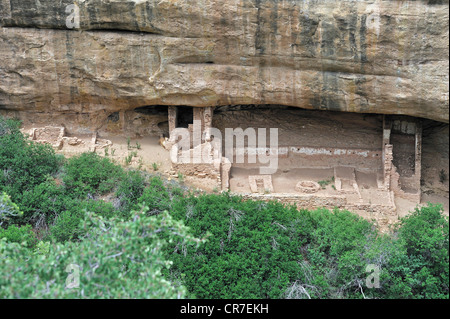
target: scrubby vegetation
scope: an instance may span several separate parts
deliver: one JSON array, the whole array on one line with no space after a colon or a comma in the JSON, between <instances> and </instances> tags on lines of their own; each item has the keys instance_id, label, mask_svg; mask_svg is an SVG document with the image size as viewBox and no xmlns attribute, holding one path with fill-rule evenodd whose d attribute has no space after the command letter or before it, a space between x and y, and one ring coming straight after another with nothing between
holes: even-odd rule
<instances>
[{"instance_id":1,"label":"scrubby vegetation","mask_svg":"<svg viewBox=\"0 0 450 319\"><path fill-rule=\"evenodd\" d=\"M246 201L229 194L208 194L192 191L181 185L161 179L156 171L151 174L122 168L107 157L89 153L66 159L56 154L51 147L30 142L20 133L18 122L0 119L0 298L307 298L449 298L449 224L440 205L431 205L417 209L404 219L387 235L380 235L372 223L346 211L300 210L273 202ZM367 285L369 265L379 270L379 286L371 288ZM79 288L69 288L75 275L79 273Z\"/></svg>"}]
</instances>

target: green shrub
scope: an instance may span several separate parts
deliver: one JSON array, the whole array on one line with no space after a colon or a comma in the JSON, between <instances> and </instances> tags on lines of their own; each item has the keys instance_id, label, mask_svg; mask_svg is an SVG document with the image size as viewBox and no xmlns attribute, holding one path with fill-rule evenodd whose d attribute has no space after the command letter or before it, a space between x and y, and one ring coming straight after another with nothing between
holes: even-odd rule
<instances>
[{"instance_id":1,"label":"green shrub","mask_svg":"<svg viewBox=\"0 0 450 319\"><path fill-rule=\"evenodd\" d=\"M157 177L150 178L149 185L144 190L141 197L140 196L135 204L134 209L137 209L142 202L147 206L148 206L151 214L157 214L165 210L170 210L171 196L168 190L164 185L161 179Z\"/></svg>"},{"instance_id":2,"label":"green shrub","mask_svg":"<svg viewBox=\"0 0 450 319\"><path fill-rule=\"evenodd\" d=\"M88 210L104 218L109 219L118 216L117 212L111 203L105 202L102 200L92 200L76 201L67 197L62 198L74 204L71 207L67 206L68 210L60 210L61 212L52 221L49 227L49 232L45 240L55 240L59 242L72 241L76 241L85 234L80 224L84 217L83 211Z\"/></svg>"},{"instance_id":3,"label":"green shrub","mask_svg":"<svg viewBox=\"0 0 450 319\"><path fill-rule=\"evenodd\" d=\"M81 218L80 211L86 209L105 217L110 218L117 215L117 213L112 204L101 200L81 200L75 197L76 195L67 191L63 185L57 185L53 179L50 179L45 182L36 186L33 190L24 192L20 205L24 208L24 213L22 218L16 218L16 222L29 223L41 223L54 225L50 228L56 231L59 229L62 230L69 225L79 224L75 220ZM53 237L59 240L66 240L77 233L76 229L72 229L66 237L60 232ZM68 219L71 219L68 225ZM58 217L58 221L54 220Z\"/></svg>"},{"instance_id":4,"label":"green shrub","mask_svg":"<svg viewBox=\"0 0 450 319\"><path fill-rule=\"evenodd\" d=\"M407 216L401 219L400 226L398 229L400 241L401 239L406 246L408 255L412 255L419 256L428 262L437 266L438 269L445 265L438 263L444 261L448 262L449 236L449 222L448 217L444 216L442 205L436 205L428 204L428 206L417 208Z\"/></svg>"},{"instance_id":5,"label":"green shrub","mask_svg":"<svg viewBox=\"0 0 450 319\"><path fill-rule=\"evenodd\" d=\"M126 174L123 179L119 183L117 188L116 195L119 200L120 205L120 209L124 212L129 212L132 206L136 204L138 199L142 196L145 186L145 178L141 172L133 170L129 170Z\"/></svg>"},{"instance_id":6,"label":"green shrub","mask_svg":"<svg viewBox=\"0 0 450 319\"><path fill-rule=\"evenodd\" d=\"M77 211L82 211L86 210L96 214L103 217L104 218L109 219L117 216L117 212L114 207L112 203L103 201L104 200L85 200L80 203L77 209ZM71 211L75 212L75 209Z\"/></svg>"},{"instance_id":7,"label":"green shrub","mask_svg":"<svg viewBox=\"0 0 450 319\"><path fill-rule=\"evenodd\" d=\"M19 130L20 126L20 121L12 119L4 119L1 115L0 118L0 136L7 135L11 134L13 130L14 131L16 132Z\"/></svg>"},{"instance_id":8,"label":"green shrub","mask_svg":"<svg viewBox=\"0 0 450 319\"><path fill-rule=\"evenodd\" d=\"M46 241L39 241L36 245L36 246L33 253L35 255L41 255L48 256L50 252L50 242Z\"/></svg>"},{"instance_id":9,"label":"green shrub","mask_svg":"<svg viewBox=\"0 0 450 319\"><path fill-rule=\"evenodd\" d=\"M83 231L80 226L80 223L83 217L83 212L76 212L64 211L55 218L54 222L49 228L50 234L48 239L52 239L59 242L63 242L73 240L78 240L83 233Z\"/></svg>"},{"instance_id":10,"label":"green shrub","mask_svg":"<svg viewBox=\"0 0 450 319\"><path fill-rule=\"evenodd\" d=\"M29 190L23 192L20 204L24 212L23 218L19 221L25 223L35 223L40 220L46 223L50 223L60 212L71 209L79 205L79 201L66 194L64 186L56 184L55 180L49 177L46 181Z\"/></svg>"},{"instance_id":11,"label":"green shrub","mask_svg":"<svg viewBox=\"0 0 450 319\"><path fill-rule=\"evenodd\" d=\"M352 213L335 210L299 211L272 203L240 202L233 198L209 195L177 200L171 205L174 217L182 219L191 227L194 235L199 236L207 231L212 231L212 239L197 252L184 249L180 243L174 243L166 251L174 266L170 275L176 278L182 278L191 295L201 298L279 298L283 297L328 298L448 298L449 270L448 218L443 215L442 207L433 205L418 208L407 217L401 220L395 236L380 236L371 223ZM367 289L366 284L368 265L377 265L381 271L381 286L377 289Z\"/></svg>"},{"instance_id":12,"label":"green shrub","mask_svg":"<svg viewBox=\"0 0 450 319\"><path fill-rule=\"evenodd\" d=\"M11 225L6 229L0 228L0 239L5 238L8 242L12 242L19 243L26 242L27 247L35 247L37 240L34 233L33 233L31 225L27 225L19 227L15 225Z\"/></svg>"},{"instance_id":13,"label":"green shrub","mask_svg":"<svg viewBox=\"0 0 450 319\"><path fill-rule=\"evenodd\" d=\"M92 196L98 194L104 194L112 191L115 187L120 179L123 175L123 169L119 166L115 164L108 158L104 158L92 152L90 153L84 153L68 160L65 166L65 174L63 178L67 191L83 197L89 194Z\"/></svg>"},{"instance_id":14,"label":"green shrub","mask_svg":"<svg viewBox=\"0 0 450 319\"><path fill-rule=\"evenodd\" d=\"M394 241L395 247L383 273L383 288L384 296L391 298L419 298L434 299L449 298L449 224L448 217L444 216L442 205L430 205L417 209L409 215L401 220L397 228L398 239Z\"/></svg>"},{"instance_id":15,"label":"green shrub","mask_svg":"<svg viewBox=\"0 0 450 319\"><path fill-rule=\"evenodd\" d=\"M13 201L17 202L23 192L30 189L46 180L47 176L56 173L61 163L61 157L57 156L51 146L35 143L26 139L23 134L19 131L19 125L15 122L8 122L2 121L2 136L0 133L0 191L4 191L10 195ZM4 123L9 123L6 130Z\"/></svg>"}]
</instances>

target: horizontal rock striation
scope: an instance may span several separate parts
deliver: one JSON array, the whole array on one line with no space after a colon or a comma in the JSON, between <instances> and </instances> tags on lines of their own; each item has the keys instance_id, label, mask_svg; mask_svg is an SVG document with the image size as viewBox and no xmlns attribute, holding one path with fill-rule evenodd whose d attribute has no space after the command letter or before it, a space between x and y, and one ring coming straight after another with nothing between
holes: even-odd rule
<instances>
[{"instance_id":1,"label":"horizontal rock striation","mask_svg":"<svg viewBox=\"0 0 450 319\"><path fill-rule=\"evenodd\" d=\"M251 104L286 105L309 109L386 114L403 114L449 123L449 28L449 1L313 0L141 0L0 0L0 111L21 114L83 114L75 119L87 127L98 126L112 113L150 105L185 105L202 107L209 106ZM69 17L77 7L79 19Z\"/></svg>"}]
</instances>

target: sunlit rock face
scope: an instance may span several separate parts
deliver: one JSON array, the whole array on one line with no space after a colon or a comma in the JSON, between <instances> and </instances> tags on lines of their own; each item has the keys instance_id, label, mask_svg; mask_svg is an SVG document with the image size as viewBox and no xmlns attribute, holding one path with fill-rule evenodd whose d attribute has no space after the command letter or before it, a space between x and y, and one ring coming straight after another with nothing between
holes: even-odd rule
<instances>
[{"instance_id":1,"label":"sunlit rock face","mask_svg":"<svg viewBox=\"0 0 450 319\"><path fill-rule=\"evenodd\" d=\"M150 105L171 105L210 106L248 104L276 104L303 108L350 112L411 115L449 123L448 85L449 59L449 1L314 0L89 0L0 0L0 111L38 121L66 118L81 127L93 129L102 125L112 113Z\"/></svg>"}]
</instances>

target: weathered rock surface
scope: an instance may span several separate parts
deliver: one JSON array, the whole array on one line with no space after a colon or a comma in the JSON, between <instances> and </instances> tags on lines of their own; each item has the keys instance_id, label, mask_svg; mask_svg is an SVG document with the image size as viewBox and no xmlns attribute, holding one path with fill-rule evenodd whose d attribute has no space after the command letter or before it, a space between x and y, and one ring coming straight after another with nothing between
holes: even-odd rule
<instances>
[{"instance_id":1,"label":"weathered rock surface","mask_svg":"<svg viewBox=\"0 0 450 319\"><path fill-rule=\"evenodd\" d=\"M47 120L62 114L82 127L100 127L113 112L130 110L147 105L175 105L208 106L243 104L278 104L313 109L386 114L402 114L449 122L448 86L449 82L449 1L315 0L92 0L0 0L0 111ZM68 29L66 7L75 2L79 8L79 28Z\"/></svg>"}]
</instances>

